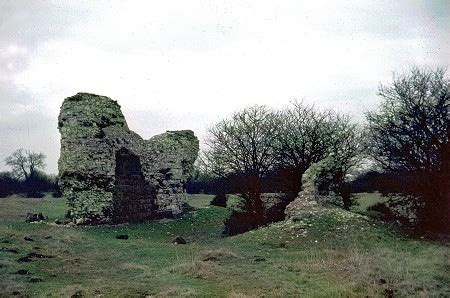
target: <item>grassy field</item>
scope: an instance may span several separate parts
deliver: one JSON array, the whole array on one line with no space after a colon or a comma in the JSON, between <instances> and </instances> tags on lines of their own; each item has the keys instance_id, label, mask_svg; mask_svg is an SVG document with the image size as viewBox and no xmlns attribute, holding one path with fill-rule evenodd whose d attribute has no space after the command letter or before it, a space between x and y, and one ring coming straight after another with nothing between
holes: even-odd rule
<instances>
[{"instance_id":1,"label":"grassy field","mask_svg":"<svg viewBox=\"0 0 450 298\"><path fill-rule=\"evenodd\" d=\"M353 211L361 213L365 213L366 212L368 207L375 205L377 203L383 202L387 200L386 198L383 198L379 192L375 192L371 193L359 193L354 195L358 204L352 207Z\"/></svg>"},{"instance_id":2,"label":"grassy field","mask_svg":"<svg viewBox=\"0 0 450 298\"><path fill-rule=\"evenodd\" d=\"M448 245L406 238L384 224L375 222L361 215L332 208L309 220L281 222L240 235L226 238L221 237L223 222L230 212L225 208L208 206L212 196L193 195L190 203L196 210L182 218L149 223L112 226L67 227L48 224L65 215L66 207L62 200L50 198L40 199L8 198L0 200L0 296L26 295L31 296L99 297L122 296L215 296L230 297L275 296L382 296L392 290L395 296L450 296L450 249ZM47 223L25 223L26 212L43 212L48 218ZM186 239L188 244L173 244L172 240L178 235ZM360 201L370 205L371 198L361 194ZM128 240L115 239L119 234L128 234Z\"/></svg>"}]
</instances>

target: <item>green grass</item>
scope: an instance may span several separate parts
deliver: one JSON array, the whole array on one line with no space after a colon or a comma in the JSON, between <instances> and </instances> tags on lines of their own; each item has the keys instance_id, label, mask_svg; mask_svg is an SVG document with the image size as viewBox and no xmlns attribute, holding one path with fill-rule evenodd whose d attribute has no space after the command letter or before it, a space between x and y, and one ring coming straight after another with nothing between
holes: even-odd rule
<instances>
[{"instance_id":1,"label":"green grass","mask_svg":"<svg viewBox=\"0 0 450 298\"><path fill-rule=\"evenodd\" d=\"M211 204L210 203L214 197L214 195L204 194L192 194L190 195L189 196L189 205L195 208L204 208L209 206Z\"/></svg>"},{"instance_id":2,"label":"green grass","mask_svg":"<svg viewBox=\"0 0 450 298\"><path fill-rule=\"evenodd\" d=\"M174 220L163 220L149 223L112 226L71 227L58 226L47 223L25 223L26 212L40 212L49 217L48 222L63 217L66 210L65 202L59 199L30 199L12 198L0 199L0 247L5 248L0 251L0 296L7 296L16 291L22 295L68 297L77 293L87 296L211 296L234 297L263 296L384 296L386 288L392 288L398 296L425 296L450 295L449 249L448 245L405 238L388 226L372 221L365 216L336 209L330 209L308 220L281 222L233 237L222 238L223 221L230 214L227 209L208 205L213 196L195 195L189 200L196 210L182 218ZM52 256L52 258L32 258L32 262L18 264L17 260L31 252ZM185 245L176 245L171 242L178 234L189 242ZM129 234L129 240L119 240L114 237L119 234ZM13 274L20 269L29 270L29 275ZM25 236L31 237L35 241L24 241ZM18 253L9 252L5 249L17 249Z\"/></svg>"},{"instance_id":3,"label":"green grass","mask_svg":"<svg viewBox=\"0 0 450 298\"><path fill-rule=\"evenodd\" d=\"M190 205L195 208L203 208L208 207L215 196L216 195L204 194L190 194L189 197L189 205ZM232 208L242 201L242 199L239 195L233 194L228 194L227 197L227 207Z\"/></svg>"},{"instance_id":4,"label":"green grass","mask_svg":"<svg viewBox=\"0 0 450 298\"><path fill-rule=\"evenodd\" d=\"M382 196L379 192L374 192L372 193L359 193L354 195L358 204L354 206L353 207L353 211L357 212L364 213L366 212L368 208L378 203L384 202L388 199Z\"/></svg>"}]
</instances>

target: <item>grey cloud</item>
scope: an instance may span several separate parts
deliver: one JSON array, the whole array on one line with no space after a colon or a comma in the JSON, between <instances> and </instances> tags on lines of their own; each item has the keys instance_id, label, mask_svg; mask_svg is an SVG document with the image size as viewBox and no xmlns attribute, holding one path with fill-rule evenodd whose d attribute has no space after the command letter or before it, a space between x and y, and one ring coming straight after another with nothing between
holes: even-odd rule
<instances>
[{"instance_id":1,"label":"grey cloud","mask_svg":"<svg viewBox=\"0 0 450 298\"><path fill-rule=\"evenodd\" d=\"M4 162L5 157L20 148L44 153L47 157L46 163L48 165L46 169L49 173L57 173L56 165L59 154L59 134L56 128L57 121L56 117L47 115L41 105L30 97L27 93L16 88L12 85L0 81L0 105L1 109L0 126L0 171L8 169Z\"/></svg>"},{"instance_id":2,"label":"grey cloud","mask_svg":"<svg viewBox=\"0 0 450 298\"><path fill-rule=\"evenodd\" d=\"M5 157L9 155L17 149L22 148L38 152L42 152L47 156L46 161L47 166L46 171L50 173L57 173L57 162L59 155L59 134L55 125L56 120L38 111L28 111L30 112L9 117L9 122L0 122L0 171L8 169L4 162Z\"/></svg>"},{"instance_id":3,"label":"grey cloud","mask_svg":"<svg viewBox=\"0 0 450 298\"><path fill-rule=\"evenodd\" d=\"M80 22L84 22L92 15L87 6L69 6L63 2L57 3L46 1L8 0L0 2L0 38L2 42L11 43L16 43L20 45L25 45L30 48L34 48L39 45L42 41L59 38L63 35L69 35L73 32L72 26Z\"/></svg>"},{"instance_id":4,"label":"grey cloud","mask_svg":"<svg viewBox=\"0 0 450 298\"><path fill-rule=\"evenodd\" d=\"M335 7L332 8L334 12L329 19L313 19L312 23L317 28L336 35L343 36L350 36L356 38L373 38L385 40L392 39L396 40L400 39L423 38L428 37L433 30L435 25L449 27L450 16L446 13L442 13L445 8L445 4L442 6L430 4L426 1L350 1L334 2ZM435 18L438 14L441 18L439 23Z\"/></svg>"},{"instance_id":5,"label":"grey cloud","mask_svg":"<svg viewBox=\"0 0 450 298\"><path fill-rule=\"evenodd\" d=\"M174 114L169 111L165 112L161 111L158 112L146 110L134 110L122 109L130 128L138 133L145 138L149 138L157 134L161 134L169 130L184 130L186 129L193 130L197 136L202 140L205 135L207 125L214 121L216 115L208 115L197 113L182 113Z\"/></svg>"},{"instance_id":6,"label":"grey cloud","mask_svg":"<svg viewBox=\"0 0 450 298\"><path fill-rule=\"evenodd\" d=\"M18 105L23 105L32 100L30 96L26 92L22 91L15 86L12 81L0 81L0 102L2 110L1 112L3 117L0 120L0 122L5 119L6 114L13 110Z\"/></svg>"},{"instance_id":7,"label":"grey cloud","mask_svg":"<svg viewBox=\"0 0 450 298\"><path fill-rule=\"evenodd\" d=\"M63 38L70 38L76 35L74 29L80 22L88 21L92 15L93 11L91 11L85 6L71 6L64 2L54 3L50 1L5 0L0 2L0 52L6 53L9 46L13 45L25 48L27 53L7 56L5 54L0 56L0 70L3 75L11 75L26 69L32 58L32 53L44 42L52 39L57 40ZM13 68L9 69L7 64L11 64Z\"/></svg>"}]
</instances>

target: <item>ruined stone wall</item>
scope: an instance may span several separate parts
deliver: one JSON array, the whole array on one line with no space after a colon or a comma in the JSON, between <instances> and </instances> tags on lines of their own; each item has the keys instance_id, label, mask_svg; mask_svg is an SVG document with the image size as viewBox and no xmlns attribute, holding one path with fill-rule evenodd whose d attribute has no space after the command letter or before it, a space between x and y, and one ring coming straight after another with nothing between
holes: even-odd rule
<instances>
[{"instance_id":1,"label":"ruined stone wall","mask_svg":"<svg viewBox=\"0 0 450 298\"><path fill-rule=\"evenodd\" d=\"M145 141L142 152L145 175L149 180L156 191L156 195L158 199L156 203L159 214L165 216L177 215L182 213L186 203L186 194L183 185L191 175L193 171L193 165L198 155L199 147L198 141L192 131L169 131L163 134L155 136L150 139Z\"/></svg>"},{"instance_id":2,"label":"ruined stone wall","mask_svg":"<svg viewBox=\"0 0 450 298\"><path fill-rule=\"evenodd\" d=\"M145 140L129 129L117 102L107 97L84 93L80 93L64 100L58 120L58 125L61 135L61 155L58 163L60 183L64 197L68 200L70 208L69 212L71 217L82 220L93 221L139 221L161 216L175 216L182 213L186 205L186 199L183 185L191 174L194 161L197 157L199 148L198 140L192 131L180 131L168 132Z\"/></svg>"},{"instance_id":3,"label":"ruined stone wall","mask_svg":"<svg viewBox=\"0 0 450 298\"><path fill-rule=\"evenodd\" d=\"M286 218L300 218L308 216L317 212L322 205L330 204L339 205L343 205L342 197L334 192L336 185L334 174L340 170L336 167L340 166L333 157L334 156L330 156L318 162L313 164L306 170L302 176L302 191L298 194L297 198L288 205L285 210Z\"/></svg>"}]
</instances>

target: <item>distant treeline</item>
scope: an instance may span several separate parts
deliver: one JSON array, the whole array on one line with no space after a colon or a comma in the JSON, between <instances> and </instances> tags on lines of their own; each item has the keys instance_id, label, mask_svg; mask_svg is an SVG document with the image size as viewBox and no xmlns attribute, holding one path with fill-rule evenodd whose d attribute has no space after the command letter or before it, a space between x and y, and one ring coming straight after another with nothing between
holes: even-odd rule
<instances>
[{"instance_id":1,"label":"distant treeline","mask_svg":"<svg viewBox=\"0 0 450 298\"><path fill-rule=\"evenodd\" d=\"M195 176L189 179L186 184L186 189L188 193L193 194L203 193L208 194L221 194L240 193L244 192L247 187L246 182L246 176L232 173L226 177L208 176L201 175L199 176ZM268 172L265 176L261 177L261 193L291 193L298 193L301 189L301 180L298 179L298 174L289 169L279 169Z\"/></svg>"},{"instance_id":2,"label":"distant treeline","mask_svg":"<svg viewBox=\"0 0 450 298\"><path fill-rule=\"evenodd\" d=\"M42 172L38 171L27 179L23 179L15 178L12 174L8 172L4 172L0 173L0 198L9 196L15 194L23 195L27 197L43 197L45 193L51 192L53 196L58 197L61 195L56 176L46 174Z\"/></svg>"},{"instance_id":3,"label":"distant treeline","mask_svg":"<svg viewBox=\"0 0 450 298\"><path fill-rule=\"evenodd\" d=\"M349 183L351 193L370 192L375 192L377 191L384 195L391 194L389 193L406 194L419 193L421 190L419 181L421 178L413 172L385 172L381 173L375 171L371 171L361 175Z\"/></svg>"},{"instance_id":4,"label":"distant treeline","mask_svg":"<svg viewBox=\"0 0 450 298\"><path fill-rule=\"evenodd\" d=\"M230 174L226 177L222 177L202 175L196 175L187 181L186 188L187 192L193 194L199 193L214 194L221 194L240 193L244 192L247 186L245 177L243 175L235 174ZM288 169L278 169L280 170L275 170L268 173L262 178L261 189L262 193L270 193L281 192L285 193L290 192L298 192L301 187L301 182L296 179L297 176Z\"/></svg>"},{"instance_id":5,"label":"distant treeline","mask_svg":"<svg viewBox=\"0 0 450 298\"><path fill-rule=\"evenodd\" d=\"M371 171L360 175L353 180L345 183L345 190L350 193L373 192L379 192L384 195L392 193L401 193L408 194L417 192L418 185L417 181L419 177L413 173L404 172L400 173L395 173ZM232 175L226 178L219 177L195 176L189 180L186 186L187 192L194 194L198 193L215 194L241 193L245 186L242 178L237 175ZM281 192L285 193L298 192L301 187L301 180L294 184L293 175L288 169L280 169L282 170L273 171L263 178L262 188L262 192L267 193L276 193Z\"/></svg>"}]
</instances>

